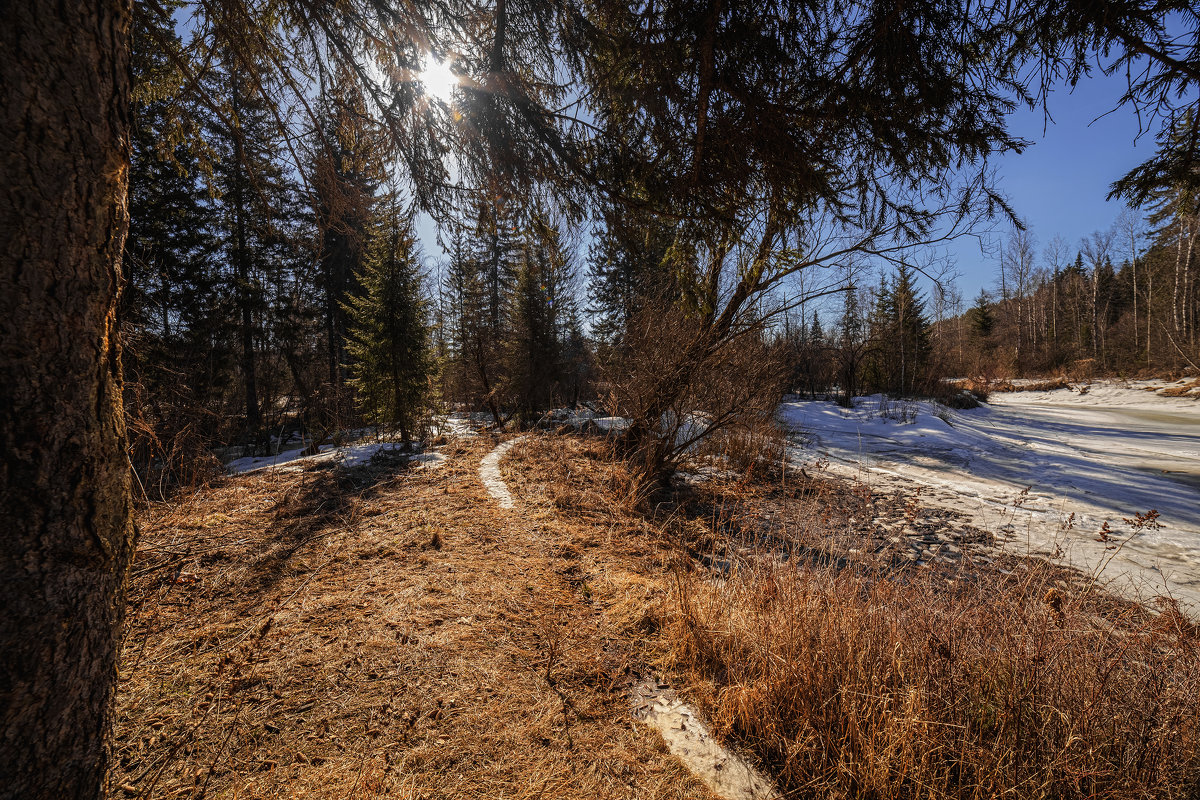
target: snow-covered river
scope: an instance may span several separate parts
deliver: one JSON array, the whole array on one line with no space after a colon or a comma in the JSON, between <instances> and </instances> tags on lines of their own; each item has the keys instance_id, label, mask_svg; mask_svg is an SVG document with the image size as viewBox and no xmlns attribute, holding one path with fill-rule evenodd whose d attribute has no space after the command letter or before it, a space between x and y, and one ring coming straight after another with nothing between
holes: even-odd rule
<instances>
[{"instance_id":1,"label":"snow-covered river","mask_svg":"<svg viewBox=\"0 0 1200 800\"><path fill-rule=\"evenodd\" d=\"M827 457L832 472L856 477L882 489L921 489L921 498L930 504L960 511L974 518L975 523L1009 539L1012 549L1048 555L1061 550L1065 559L1088 572L1103 567L1102 578L1121 592L1145 595L1168 593L1200 612L1200 399L1167 397L1147 391L1144 385L1093 384L1084 395L1072 390L995 394L988 405L975 410L942 412L927 403L893 403L883 416L879 397L861 399L852 411L824 402L786 403L780 417L801 434L792 458L805 464ZM1135 529L1124 520L1155 509L1161 527ZM1112 542L1096 541L1106 521L1112 532Z\"/></svg>"}]
</instances>

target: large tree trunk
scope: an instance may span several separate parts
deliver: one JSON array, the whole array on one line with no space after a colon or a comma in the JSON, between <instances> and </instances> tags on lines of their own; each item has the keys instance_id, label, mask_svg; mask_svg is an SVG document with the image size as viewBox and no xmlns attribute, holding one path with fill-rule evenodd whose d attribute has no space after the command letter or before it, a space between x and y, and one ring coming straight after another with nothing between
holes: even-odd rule
<instances>
[{"instance_id":1,"label":"large tree trunk","mask_svg":"<svg viewBox=\"0 0 1200 800\"><path fill-rule=\"evenodd\" d=\"M24 0L5 4L7 13L0 31L0 75L4 144L0 164L0 443L0 506L4 519L0 557L0 795L25 798L94 798L102 795L127 573L133 548L128 463L125 453L116 303L127 220L130 7L127 0L80 3Z\"/></svg>"}]
</instances>

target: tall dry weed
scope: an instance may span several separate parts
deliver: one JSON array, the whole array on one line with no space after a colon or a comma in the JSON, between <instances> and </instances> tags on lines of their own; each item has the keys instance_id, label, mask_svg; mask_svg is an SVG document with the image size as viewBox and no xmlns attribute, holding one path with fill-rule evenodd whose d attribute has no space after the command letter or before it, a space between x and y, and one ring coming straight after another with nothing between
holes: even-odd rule
<instances>
[{"instance_id":1,"label":"tall dry weed","mask_svg":"<svg viewBox=\"0 0 1200 800\"><path fill-rule=\"evenodd\" d=\"M716 582L695 573L680 576L674 634L676 666L695 680L716 724L758 754L796 796L844 798L1195 798L1200 792L1200 632L1170 602L1157 615L1135 606L1100 605L1094 595L1068 595L1049 568L1030 567L1019 581L1000 575L946 580L911 572L887 577L850 570L816 569L767 557Z\"/></svg>"}]
</instances>

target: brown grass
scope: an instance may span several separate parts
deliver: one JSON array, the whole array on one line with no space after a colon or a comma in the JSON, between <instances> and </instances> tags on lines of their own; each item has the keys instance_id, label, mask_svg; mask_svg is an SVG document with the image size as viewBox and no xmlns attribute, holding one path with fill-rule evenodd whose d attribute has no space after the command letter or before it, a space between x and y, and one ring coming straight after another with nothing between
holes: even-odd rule
<instances>
[{"instance_id":1,"label":"brown grass","mask_svg":"<svg viewBox=\"0 0 1200 800\"><path fill-rule=\"evenodd\" d=\"M603 439L536 435L513 448L500 467L520 508L502 512L484 493L475 472L491 441L450 446L447 466L426 472L380 463L365 469L256 474L223 481L175 506L157 505L144 511L116 729L117 797L706 797L706 793L631 716L626 693L632 674L662 670L797 797L1197 797L1200 785L1200 633L1169 602L1151 611L1104 597L1063 570L991 554L923 568L903 560L881 543L954 525L963 550L989 547L991 538L909 497L889 496L793 471L696 483L645 516L645 499Z\"/></svg>"},{"instance_id":2,"label":"brown grass","mask_svg":"<svg viewBox=\"0 0 1200 800\"><path fill-rule=\"evenodd\" d=\"M1195 379L1188 383L1179 386L1163 388L1159 393L1168 397L1195 397L1200 398L1200 379Z\"/></svg>"},{"instance_id":3,"label":"brown grass","mask_svg":"<svg viewBox=\"0 0 1200 800\"><path fill-rule=\"evenodd\" d=\"M663 750L655 735L633 723L625 693L631 665L642 663L638 609L665 592L656 548L620 531L547 524L536 511L503 512L485 495L476 475L479 458L493 443L482 440L458 451L437 471L408 471L395 464L348 470L262 473L223 480L176 506L156 505L143 512L115 730L113 797L504 798L687 798L708 796ZM590 553L605 549L603 575Z\"/></svg>"},{"instance_id":4,"label":"brown grass","mask_svg":"<svg viewBox=\"0 0 1200 800\"><path fill-rule=\"evenodd\" d=\"M1033 392L1050 391L1071 387L1071 381L1065 376L1054 377L1017 384L1007 379L966 379L953 382L953 387L970 391L982 400L986 400L988 394L992 392L1004 393L1029 391Z\"/></svg>"},{"instance_id":5,"label":"brown grass","mask_svg":"<svg viewBox=\"0 0 1200 800\"><path fill-rule=\"evenodd\" d=\"M1043 562L999 554L988 535L920 505L919 498L876 495L862 488L795 474L762 480L715 480L692 486L636 534L650 537L668 535L692 554L676 561L674 594L662 620L668 652L651 653L726 734L768 767L791 796L875 798L1195 797L1200 790L1200 631L1168 600L1150 610L1101 594L1086 577ZM598 445L548 445L531 439L508 467L510 482L522 482L526 498L543 497L563 515L590 523L636 519L621 501L621 468L605 461ZM947 530L953 521L965 553L961 560L918 567L890 556L874 529Z\"/></svg>"},{"instance_id":6,"label":"brown grass","mask_svg":"<svg viewBox=\"0 0 1200 800\"><path fill-rule=\"evenodd\" d=\"M1157 615L1088 594L1063 591L1055 570L1032 567L1018 580L988 573L949 584L928 573L882 576L845 569L816 569L767 557L746 566L726 581L714 582L692 572L679 576L678 613L671 621L677 668L694 678L697 695L722 730L742 741L768 763L784 785L801 796L963 798L1149 798L1196 797L1200 784L1200 632L1168 602Z\"/></svg>"}]
</instances>

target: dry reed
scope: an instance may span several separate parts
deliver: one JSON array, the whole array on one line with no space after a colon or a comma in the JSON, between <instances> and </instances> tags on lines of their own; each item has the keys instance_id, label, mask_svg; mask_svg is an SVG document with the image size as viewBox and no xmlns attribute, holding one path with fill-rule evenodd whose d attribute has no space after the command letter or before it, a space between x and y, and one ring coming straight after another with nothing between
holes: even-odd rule
<instances>
[{"instance_id":1,"label":"dry reed","mask_svg":"<svg viewBox=\"0 0 1200 800\"><path fill-rule=\"evenodd\" d=\"M1170 601L1162 601L1158 613L1061 588L1058 571L1034 565L1018 580L998 574L948 582L927 571L887 575L807 566L764 556L716 583L697 573L680 573L677 612L672 623L677 668L692 676L717 725L755 751L796 796L843 798L1186 798L1200 793L1200 633Z\"/></svg>"}]
</instances>

